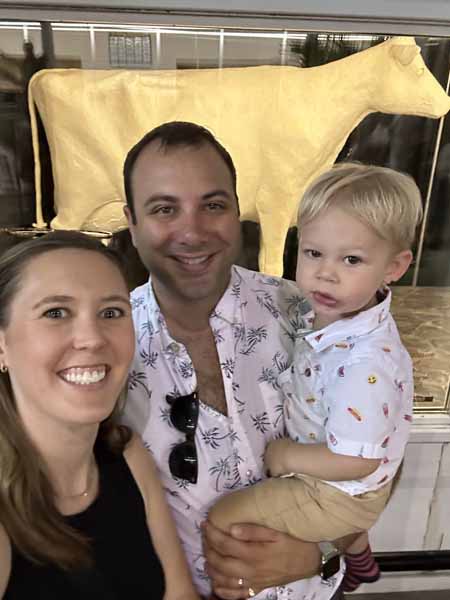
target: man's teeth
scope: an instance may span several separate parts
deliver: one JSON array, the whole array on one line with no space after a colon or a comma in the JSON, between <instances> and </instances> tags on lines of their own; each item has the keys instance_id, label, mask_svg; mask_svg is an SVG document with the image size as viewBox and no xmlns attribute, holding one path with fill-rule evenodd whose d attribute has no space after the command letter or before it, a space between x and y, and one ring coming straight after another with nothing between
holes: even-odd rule
<instances>
[{"instance_id":1,"label":"man's teeth","mask_svg":"<svg viewBox=\"0 0 450 600\"><path fill-rule=\"evenodd\" d=\"M185 264L194 265L200 264L204 262L208 259L208 255L203 257L191 258L179 258L179 260Z\"/></svg>"},{"instance_id":2,"label":"man's teeth","mask_svg":"<svg viewBox=\"0 0 450 600\"><path fill-rule=\"evenodd\" d=\"M73 369L67 372L61 374L62 378L67 381L73 383L80 385L86 385L96 383L100 381L105 378L106 372L105 367L92 370L87 370L79 368Z\"/></svg>"}]
</instances>

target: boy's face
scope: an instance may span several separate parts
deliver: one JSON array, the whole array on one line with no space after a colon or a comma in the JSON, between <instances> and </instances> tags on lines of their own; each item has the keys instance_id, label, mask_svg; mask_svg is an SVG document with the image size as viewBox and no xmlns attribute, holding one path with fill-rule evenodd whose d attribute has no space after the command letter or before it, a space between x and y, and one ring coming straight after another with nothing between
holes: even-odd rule
<instances>
[{"instance_id":1,"label":"boy's face","mask_svg":"<svg viewBox=\"0 0 450 600\"><path fill-rule=\"evenodd\" d=\"M316 315L315 328L322 328L340 319L352 316L376 304L376 292L382 285L398 280L408 268L412 258L411 250L396 252L390 244L381 238L368 226L339 207L330 208L302 227L300 234L296 279L299 288L311 305Z\"/></svg>"}]
</instances>

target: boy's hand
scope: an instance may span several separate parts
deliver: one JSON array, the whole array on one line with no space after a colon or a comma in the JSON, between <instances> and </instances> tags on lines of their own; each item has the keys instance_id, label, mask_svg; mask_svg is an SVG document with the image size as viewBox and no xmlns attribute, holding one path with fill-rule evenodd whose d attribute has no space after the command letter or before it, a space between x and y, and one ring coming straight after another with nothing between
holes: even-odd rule
<instances>
[{"instance_id":1,"label":"boy's hand","mask_svg":"<svg viewBox=\"0 0 450 600\"><path fill-rule=\"evenodd\" d=\"M299 446L300 445L288 438L283 438L270 441L266 448L264 460L265 469L267 474L274 477L291 473L292 470L289 466L289 455L297 451Z\"/></svg>"}]
</instances>

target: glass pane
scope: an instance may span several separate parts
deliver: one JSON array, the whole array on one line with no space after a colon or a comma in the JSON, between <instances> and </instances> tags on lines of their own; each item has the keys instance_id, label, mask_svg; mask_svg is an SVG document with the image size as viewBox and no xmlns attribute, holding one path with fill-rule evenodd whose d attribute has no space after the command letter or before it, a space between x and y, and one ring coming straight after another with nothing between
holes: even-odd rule
<instances>
[{"instance_id":1,"label":"glass pane","mask_svg":"<svg viewBox=\"0 0 450 600\"><path fill-rule=\"evenodd\" d=\"M387 36L337 33L202 27L151 26L146 24L70 23L53 23L51 28L41 28L39 23L0 23L0 226L30 226L35 220L33 163L26 95L27 81L36 70L50 66L89 69L194 69L240 67L264 65L286 65L300 70L320 66L347 57L383 42ZM414 116L399 116L393 109L392 114L371 113L343 136L341 145L331 161L356 160L395 168L410 173L419 186L426 204L427 216L423 231L423 242L416 246L417 259L402 280L394 295L394 311L406 344L414 357L419 409L445 410L448 402L450 351L446 307L450 302L450 126L448 115L440 129L440 121ZM445 89L448 80L450 57L450 27L448 38L424 37L416 39L427 67ZM48 223L55 216L51 159L43 127L39 128L44 220ZM241 264L257 270L260 239L260 224L245 220L242 225L244 242ZM265 122L268 132L271 118L280 119L292 148L283 158L272 157L282 165L284 160L301 161L311 153L304 140L291 137L292 123L278 112ZM296 229L292 226L287 233L283 259L284 277L295 278L297 243ZM280 96L280 101L291 104L290 120L306 95L300 90L288 98ZM267 109L268 98L249 95L247 111ZM256 157L270 153L270 140L259 134L259 145L251 148ZM117 233L121 249L135 259L132 248L124 233ZM275 208L287 199L282 185L290 183L287 176L274 196ZM323 120L330 118L336 109L344 112L347 102L345 98L339 105L323 109ZM320 100L331 94L339 82L324 83ZM245 111L242 110L243 140L255 138L252 128L246 131ZM308 117L298 108L298 123L303 123L306 130L310 124ZM137 264L133 284L137 285L145 275ZM244 183L252 177L247 170L238 171L238 179ZM217 90L211 90L208 106L215 106ZM354 81L354 90L363 84ZM439 346L442 350L438 357L435 349ZM351 88L347 98L354 97ZM419 288L410 287L417 281Z\"/></svg>"},{"instance_id":2,"label":"glass pane","mask_svg":"<svg viewBox=\"0 0 450 600\"><path fill-rule=\"evenodd\" d=\"M91 68L95 66L95 62L92 55L89 34L86 30L82 31L60 30L54 27L53 34L53 42L55 58L55 66L59 68Z\"/></svg>"},{"instance_id":3,"label":"glass pane","mask_svg":"<svg viewBox=\"0 0 450 600\"><path fill-rule=\"evenodd\" d=\"M263 32L253 35L246 35L235 32L231 32L225 35L224 48L224 54L223 67L235 67L265 65L277 65L281 64L281 51L284 34L277 32Z\"/></svg>"},{"instance_id":4,"label":"glass pane","mask_svg":"<svg viewBox=\"0 0 450 600\"><path fill-rule=\"evenodd\" d=\"M43 67L41 36L39 23L0 23L0 227L13 225L18 226L30 224L34 218L35 211L34 196L34 172L30 124L28 114L26 93L28 82L34 72Z\"/></svg>"},{"instance_id":5,"label":"glass pane","mask_svg":"<svg viewBox=\"0 0 450 600\"><path fill-rule=\"evenodd\" d=\"M418 282L420 286L450 286L450 120L447 114L442 132L432 185L429 210L425 233L423 254L421 258ZM447 41L447 63L449 60L449 45Z\"/></svg>"},{"instance_id":6,"label":"glass pane","mask_svg":"<svg viewBox=\"0 0 450 600\"><path fill-rule=\"evenodd\" d=\"M172 31L165 29L161 31L161 39L160 60L157 67L161 69L184 69L215 68L219 66L219 44L220 37L218 32L209 34L205 32L186 31L186 33L177 33L176 30Z\"/></svg>"}]
</instances>

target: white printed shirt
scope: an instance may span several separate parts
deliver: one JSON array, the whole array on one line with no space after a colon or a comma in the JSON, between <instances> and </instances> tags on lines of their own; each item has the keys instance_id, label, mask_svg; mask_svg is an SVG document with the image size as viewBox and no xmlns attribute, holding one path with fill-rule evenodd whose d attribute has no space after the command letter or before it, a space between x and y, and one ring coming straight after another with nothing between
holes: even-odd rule
<instances>
[{"instance_id":1,"label":"white printed shirt","mask_svg":"<svg viewBox=\"0 0 450 600\"><path fill-rule=\"evenodd\" d=\"M263 477L263 457L266 445L271 439L284 435L282 396L277 377L290 366L295 338L302 321L300 316L309 309L299 296L296 287L290 282L233 266L230 284L210 317L210 323L214 335L223 376L228 415L223 415L200 401L199 416L195 439L198 457L198 482L194 484L172 477L168 467L169 453L174 445L185 440L185 436L174 428L169 419L170 408L165 395L185 395L195 390L197 385L194 367L185 347L171 337L152 290L151 281L135 290L131 296L137 343L136 353L129 377L129 393L125 411L125 421L141 434L146 445L153 453L198 590L206 597L210 592L210 583L204 568L201 539L200 524L206 517L209 508L224 494L256 482ZM264 600L327 600L331 598L340 580L339 575L324 583L317 577L261 592L257 597Z\"/></svg>"},{"instance_id":2,"label":"white printed shirt","mask_svg":"<svg viewBox=\"0 0 450 600\"><path fill-rule=\"evenodd\" d=\"M301 443L326 443L331 451L340 454L382 460L374 473L359 480L326 482L352 495L377 489L392 479L401 462L409 435L413 406L413 372L411 358L402 344L396 325L390 312L391 292L386 289L387 295L379 304L353 317L337 321L320 330L310 332L296 341L293 365L280 376L279 383L285 395L285 422L289 437ZM305 326L313 324L314 316L312 312L304 316Z\"/></svg>"}]
</instances>

